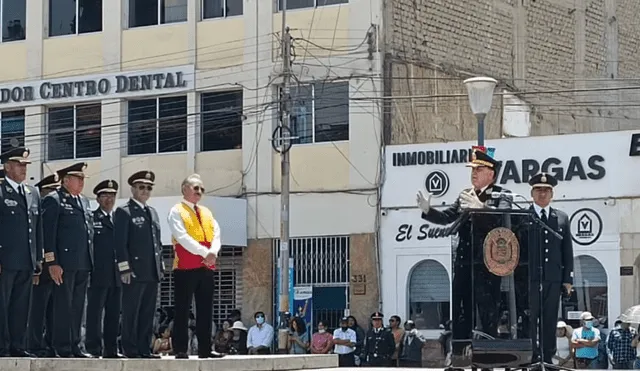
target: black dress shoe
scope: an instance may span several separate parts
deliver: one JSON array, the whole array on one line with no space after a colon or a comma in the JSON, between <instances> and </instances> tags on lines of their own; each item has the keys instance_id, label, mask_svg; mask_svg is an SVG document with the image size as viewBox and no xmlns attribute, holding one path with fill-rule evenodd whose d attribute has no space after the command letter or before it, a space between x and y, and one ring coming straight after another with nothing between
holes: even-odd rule
<instances>
[{"instance_id":1,"label":"black dress shoe","mask_svg":"<svg viewBox=\"0 0 640 371\"><path fill-rule=\"evenodd\" d=\"M140 358L149 359L160 359L161 357L160 355L152 354L144 354L140 356Z\"/></svg>"},{"instance_id":2,"label":"black dress shoe","mask_svg":"<svg viewBox=\"0 0 640 371\"><path fill-rule=\"evenodd\" d=\"M114 353L110 354L105 354L103 357L103 359L120 359L127 358L123 355L118 353Z\"/></svg>"},{"instance_id":3,"label":"black dress shoe","mask_svg":"<svg viewBox=\"0 0 640 371\"><path fill-rule=\"evenodd\" d=\"M10 352L10 356L12 357L31 358L35 358L36 356L24 350L20 349L12 349Z\"/></svg>"},{"instance_id":4,"label":"black dress shoe","mask_svg":"<svg viewBox=\"0 0 640 371\"><path fill-rule=\"evenodd\" d=\"M80 351L76 351L72 353L72 357L75 358L94 358L94 356L90 354Z\"/></svg>"},{"instance_id":5,"label":"black dress shoe","mask_svg":"<svg viewBox=\"0 0 640 371\"><path fill-rule=\"evenodd\" d=\"M57 352L59 358L75 358L74 354L71 352L61 351Z\"/></svg>"},{"instance_id":6,"label":"black dress shoe","mask_svg":"<svg viewBox=\"0 0 640 371\"><path fill-rule=\"evenodd\" d=\"M220 358L224 357L224 354L222 354L215 352L211 352L211 353L200 355L197 357L201 359L210 358Z\"/></svg>"},{"instance_id":7,"label":"black dress shoe","mask_svg":"<svg viewBox=\"0 0 640 371\"><path fill-rule=\"evenodd\" d=\"M11 357L11 356L10 352L6 350L0 349L0 357Z\"/></svg>"},{"instance_id":8,"label":"black dress shoe","mask_svg":"<svg viewBox=\"0 0 640 371\"><path fill-rule=\"evenodd\" d=\"M179 352L181 353L176 353L175 355L175 359L187 359L189 358L188 354L184 352Z\"/></svg>"}]
</instances>

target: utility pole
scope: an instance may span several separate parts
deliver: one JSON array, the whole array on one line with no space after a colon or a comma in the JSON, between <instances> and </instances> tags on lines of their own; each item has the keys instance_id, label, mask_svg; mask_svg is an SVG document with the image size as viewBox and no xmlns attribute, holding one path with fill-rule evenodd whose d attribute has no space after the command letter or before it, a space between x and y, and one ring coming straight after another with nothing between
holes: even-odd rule
<instances>
[{"instance_id":1,"label":"utility pole","mask_svg":"<svg viewBox=\"0 0 640 371\"><path fill-rule=\"evenodd\" d=\"M280 275L279 296L279 308L278 349L281 353L287 350L288 339L288 318L290 310L289 305L290 296L289 289L289 280L290 258L289 248L290 230L290 150L292 137L290 127L290 107L291 101L290 96L291 68L291 39L286 21L287 0L282 0L283 6L281 10L282 16L282 57L283 65L282 69L283 81L281 92L280 111L281 126L279 128L279 135L274 134L274 140L279 136L281 160L281 225L279 271Z\"/></svg>"}]
</instances>

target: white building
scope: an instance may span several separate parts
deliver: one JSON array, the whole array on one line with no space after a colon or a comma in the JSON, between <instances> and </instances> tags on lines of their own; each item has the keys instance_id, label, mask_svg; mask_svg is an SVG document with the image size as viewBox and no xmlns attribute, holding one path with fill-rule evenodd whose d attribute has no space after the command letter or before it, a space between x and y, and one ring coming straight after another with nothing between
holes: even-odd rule
<instances>
[{"instance_id":1,"label":"white building","mask_svg":"<svg viewBox=\"0 0 640 371\"><path fill-rule=\"evenodd\" d=\"M78 160L88 162L86 192L89 197L94 185L106 177L120 182L122 199L130 196L125 180L137 170L148 169L156 173L154 197L161 209L175 201L181 180L193 171L202 175L209 196L241 198L237 203L213 199L215 217L235 222L246 232L224 241L234 243L223 250L216 301L220 318L230 309L238 306L250 317L255 310L272 311L274 241L280 234L280 159L272 147L272 134L276 126L282 61L279 56L282 20L277 1L255 0L158 0L24 1L0 0L0 53L3 62L0 71L0 144L5 150L14 139L30 148L34 162L29 171L32 182ZM293 121L299 143L291 150L291 235L297 269L315 270L317 274L296 283L342 290L340 314L346 308L363 315L376 307L379 297L373 250L381 134L381 109L378 104L350 99L382 94L380 58L376 49L382 8L379 0L288 1L287 23L294 38ZM349 289L351 272L368 278L369 289L351 299ZM359 259L366 254L368 263L350 270L349 257ZM331 257L327 266L317 263L318 255ZM171 274L164 285L171 288Z\"/></svg>"},{"instance_id":2,"label":"white building","mask_svg":"<svg viewBox=\"0 0 640 371\"><path fill-rule=\"evenodd\" d=\"M639 146L640 133L628 131L602 133L490 140L485 145L496 148L495 158L504 162L497 180L499 184L530 200L529 177L540 171L548 171L561 180L555 191L552 206L566 212L570 216L573 240L575 272L574 285L576 292L571 301L563 304L562 318L575 319L576 312L588 310L611 326L622 310L639 302L638 271L639 244L635 240L640 229L640 219L636 217L640 197ZM416 192L420 190L433 192L432 204L445 207L453 202L461 190L470 186L470 170L465 166L472 142L452 142L435 144L394 145L386 148L386 177L383 189L381 230L382 292L384 313L414 319L422 331L436 338L439 334L439 325L450 318L451 262L451 237L439 237L435 226L421 219L421 213L415 204Z\"/></svg>"}]
</instances>

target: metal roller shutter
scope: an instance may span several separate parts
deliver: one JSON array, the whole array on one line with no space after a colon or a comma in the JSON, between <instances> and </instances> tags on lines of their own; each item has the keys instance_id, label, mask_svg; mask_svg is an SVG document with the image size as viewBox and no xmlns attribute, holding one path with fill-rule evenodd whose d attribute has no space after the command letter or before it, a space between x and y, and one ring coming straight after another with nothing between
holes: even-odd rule
<instances>
[{"instance_id":1,"label":"metal roller shutter","mask_svg":"<svg viewBox=\"0 0 640 371\"><path fill-rule=\"evenodd\" d=\"M412 302L449 302L450 298L450 281L446 270L442 264L434 260L424 260L416 266L411 274L410 281L409 300Z\"/></svg>"},{"instance_id":2,"label":"metal roller shutter","mask_svg":"<svg viewBox=\"0 0 640 371\"><path fill-rule=\"evenodd\" d=\"M596 259L590 256L583 255L574 258L574 282L575 294L570 298L578 311L590 311L594 317L607 320L608 314L608 292L607 275L606 271L600 262Z\"/></svg>"}]
</instances>

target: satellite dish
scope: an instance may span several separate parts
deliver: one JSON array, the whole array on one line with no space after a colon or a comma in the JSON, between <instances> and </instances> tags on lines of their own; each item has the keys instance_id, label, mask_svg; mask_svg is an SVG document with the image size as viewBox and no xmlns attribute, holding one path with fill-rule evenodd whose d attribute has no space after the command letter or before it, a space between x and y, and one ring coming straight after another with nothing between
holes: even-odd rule
<instances>
[{"instance_id":1,"label":"satellite dish","mask_svg":"<svg viewBox=\"0 0 640 371\"><path fill-rule=\"evenodd\" d=\"M10 145L14 148L18 147L20 144L18 139L17 138L14 138L10 139Z\"/></svg>"}]
</instances>

